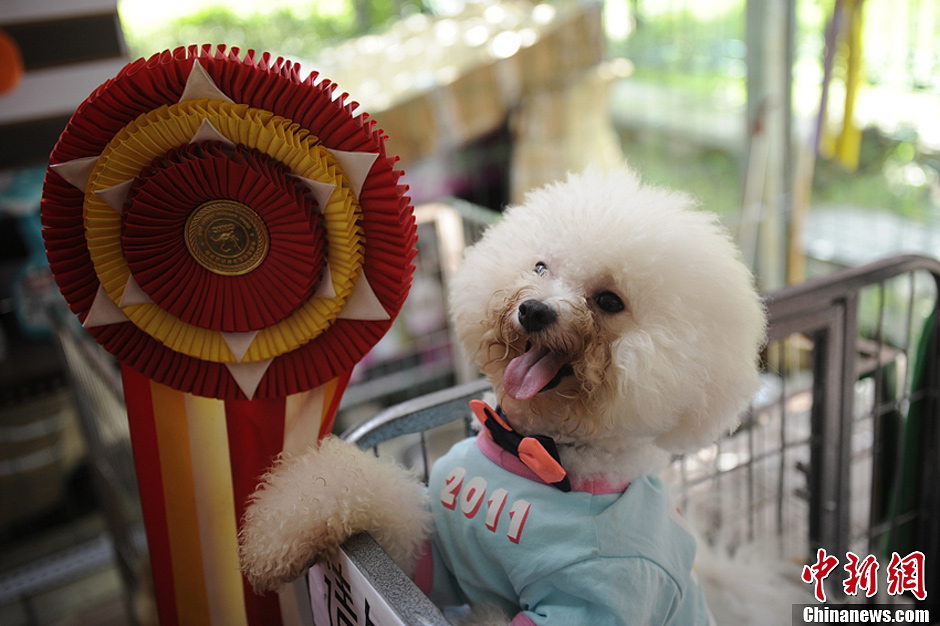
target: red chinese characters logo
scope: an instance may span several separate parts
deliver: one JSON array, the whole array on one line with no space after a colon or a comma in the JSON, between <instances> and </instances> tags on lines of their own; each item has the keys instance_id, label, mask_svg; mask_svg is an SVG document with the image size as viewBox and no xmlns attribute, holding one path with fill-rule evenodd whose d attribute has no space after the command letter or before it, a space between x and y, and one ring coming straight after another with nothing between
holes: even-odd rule
<instances>
[{"instance_id":1,"label":"red chinese characters logo","mask_svg":"<svg viewBox=\"0 0 940 626\"><path fill-rule=\"evenodd\" d=\"M917 599L923 601L927 597L924 578L925 562L925 555L919 551L915 551L902 558L897 553L893 551L887 570L887 592L891 595L899 595L909 590Z\"/></svg>"},{"instance_id":2,"label":"red chinese characters logo","mask_svg":"<svg viewBox=\"0 0 940 626\"><path fill-rule=\"evenodd\" d=\"M902 557L894 551L885 572L886 578L886 592L890 595L900 595L909 591L917 599L923 601L927 595L924 575L925 567L925 555L918 550ZM872 597L877 594L879 587L878 573L880 565L876 556L868 555L863 558L852 552L847 552L844 568L846 575L843 582L843 590L846 595L855 596L864 591L866 597ZM814 596L820 602L826 602L825 580L838 566L839 560L836 556L828 554L824 548L818 548L816 562L803 567L801 578L805 583L814 585Z\"/></svg>"},{"instance_id":3,"label":"red chinese characters logo","mask_svg":"<svg viewBox=\"0 0 940 626\"><path fill-rule=\"evenodd\" d=\"M845 594L854 596L858 595L860 589L864 590L866 597L872 597L877 594L878 586L877 572L880 566L876 557L869 554L863 561L854 552L847 552L846 556L848 561L843 568L847 573L843 586Z\"/></svg>"},{"instance_id":4,"label":"red chinese characters logo","mask_svg":"<svg viewBox=\"0 0 940 626\"><path fill-rule=\"evenodd\" d=\"M828 554L824 548L817 549L817 560L815 564L803 566L801 578L805 583L814 583L814 595L819 602L826 602L826 596L823 582L837 566L839 562L838 558Z\"/></svg>"}]
</instances>

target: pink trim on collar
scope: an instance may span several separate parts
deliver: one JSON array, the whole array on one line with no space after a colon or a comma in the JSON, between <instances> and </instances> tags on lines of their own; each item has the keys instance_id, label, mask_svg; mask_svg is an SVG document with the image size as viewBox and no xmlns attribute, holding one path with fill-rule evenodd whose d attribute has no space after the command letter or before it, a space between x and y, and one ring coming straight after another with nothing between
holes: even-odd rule
<instances>
[{"instance_id":1,"label":"pink trim on collar","mask_svg":"<svg viewBox=\"0 0 940 626\"><path fill-rule=\"evenodd\" d=\"M536 626L535 622L526 614L524 612L520 612L514 617L509 626Z\"/></svg>"},{"instance_id":2,"label":"pink trim on collar","mask_svg":"<svg viewBox=\"0 0 940 626\"><path fill-rule=\"evenodd\" d=\"M476 445L487 458L504 469L523 478L544 484L542 480L516 457L496 444L486 430L479 432L476 438ZM613 484L603 479L582 480L571 478L572 490L586 492L594 495L615 494L624 492L630 485L629 481Z\"/></svg>"}]
</instances>

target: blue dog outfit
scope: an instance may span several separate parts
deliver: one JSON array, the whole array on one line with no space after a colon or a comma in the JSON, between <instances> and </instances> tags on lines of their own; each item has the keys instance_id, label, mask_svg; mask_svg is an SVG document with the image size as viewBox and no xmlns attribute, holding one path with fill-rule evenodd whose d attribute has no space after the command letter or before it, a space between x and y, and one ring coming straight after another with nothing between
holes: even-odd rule
<instances>
[{"instance_id":1,"label":"blue dog outfit","mask_svg":"<svg viewBox=\"0 0 940 626\"><path fill-rule=\"evenodd\" d=\"M671 507L662 481L654 476L643 476L627 485L572 481L568 492L544 482L517 457L496 444L488 429L459 443L434 464L429 480L435 533L415 575L416 582L439 605L494 605L513 617L512 625L651 625L705 626L713 623L700 588L691 575L696 545Z\"/></svg>"}]
</instances>

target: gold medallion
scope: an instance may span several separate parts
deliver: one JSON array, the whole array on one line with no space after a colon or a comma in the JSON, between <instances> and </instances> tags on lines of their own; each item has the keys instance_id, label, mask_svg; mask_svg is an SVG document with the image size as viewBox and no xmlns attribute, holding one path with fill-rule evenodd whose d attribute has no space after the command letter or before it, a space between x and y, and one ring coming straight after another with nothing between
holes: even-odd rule
<instances>
[{"instance_id":1,"label":"gold medallion","mask_svg":"<svg viewBox=\"0 0 940 626\"><path fill-rule=\"evenodd\" d=\"M228 199L214 199L201 204L188 217L185 228L185 243L190 254L201 266L216 274L232 276L246 274L257 268L264 260L269 248L269 235L264 222L254 211L244 204Z\"/></svg>"}]
</instances>

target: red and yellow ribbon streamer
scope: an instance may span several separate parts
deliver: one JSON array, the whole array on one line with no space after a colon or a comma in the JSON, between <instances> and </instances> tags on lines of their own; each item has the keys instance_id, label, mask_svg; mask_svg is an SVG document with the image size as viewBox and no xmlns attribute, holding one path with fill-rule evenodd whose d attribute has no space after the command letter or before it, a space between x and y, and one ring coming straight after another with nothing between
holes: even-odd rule
<instances>
[{"instance_id":1,"label":"red and yellow ribbon streamer","mask_svg":"<svg viewBox=\"0 0 940 626\"><path fill-rule=\"evenodd\" d=\"M237 526L249 495L253 492L258 478L280 452L300 452L328 426L346 381L337 379L315 390L278 399L225 401L186 394L155 382L126 367L122 370L140 486L162 624L200 624L224 626L273 623L263 616L277 610L277 594L256 595L239 572L237 552ZM252 620L249 612L258 612Z\"/></svg>"}]
</instances>

